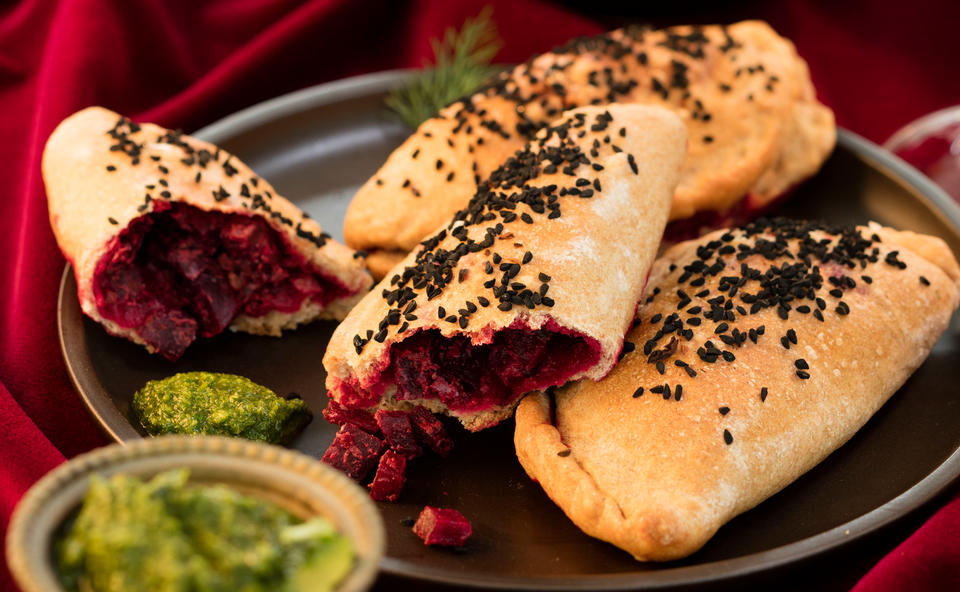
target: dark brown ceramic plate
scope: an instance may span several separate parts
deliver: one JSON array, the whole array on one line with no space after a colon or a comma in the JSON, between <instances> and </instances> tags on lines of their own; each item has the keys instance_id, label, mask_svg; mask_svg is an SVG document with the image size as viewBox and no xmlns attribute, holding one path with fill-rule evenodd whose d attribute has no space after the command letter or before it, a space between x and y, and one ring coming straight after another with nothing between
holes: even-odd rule
<instances>
[{"instance_id":1,"label":"dark brown ceramic plate","mask_svg":"<svg viewBox=\"0 0 960 592\"><path fill-rule=\"evenodd\" d=\"M505 588L576 589L658 588L735 578L811 557L883 527L926 502L960 475L960 411L954 386L960 382L960 339L955 322L923 366L850 442L781 493L723 527L703 549L685 560L661 565L640 565L620 550L582 534L523 472L513 453L511 422L473 436L457 430L457 446L449 459L425 458L411 463L409 482L400 503L379 505L387 524L388 552L380 567L392 576L452 585ZM196 134L236 154L339 238L345 209L354 192L409 132L383 109L384 92L403 81L404 72L388 72L327 84L273 100L224 119ZM170 363L124 340L111 337L80 313L73 274L66 269L61 287L59 317L63 353L77 388L104 429L121 442L142 436L129 410L132 393L147 381L190 369L240 373L281 393L299 392L318 415L325 404L324 373L320 361L334 324L316 322L277 339L229 333L194 345L178 363ZM960 208L917 172L852 133L841 132L838 147L821 172L775 213L845 222L875 221L942 236L960 254ZM464 550L426 549L401 521L416 515L425 504L458 508L472 521L475 533ZM294 448L319 456L333 437L334 428L318 417L294 444Z\"/></svg>"}]
</instances>

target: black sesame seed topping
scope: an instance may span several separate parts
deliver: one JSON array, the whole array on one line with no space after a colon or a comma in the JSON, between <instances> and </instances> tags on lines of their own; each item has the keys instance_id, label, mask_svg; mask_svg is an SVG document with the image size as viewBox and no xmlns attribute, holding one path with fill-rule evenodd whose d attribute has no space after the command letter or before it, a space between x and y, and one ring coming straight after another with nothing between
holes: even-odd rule
<instances>
[{"instance_id":1,"label":"black sesame seed topping","mask_svg":"<svg viewBox=\"0 0 960 592\"><path fill-rule=\"evenodd\" d=\"M733 435L728 431L730 430L724 429L723 434L723 438L725 443L728 445L732 444L733 440Z\"/></svg>"}]
</instances>

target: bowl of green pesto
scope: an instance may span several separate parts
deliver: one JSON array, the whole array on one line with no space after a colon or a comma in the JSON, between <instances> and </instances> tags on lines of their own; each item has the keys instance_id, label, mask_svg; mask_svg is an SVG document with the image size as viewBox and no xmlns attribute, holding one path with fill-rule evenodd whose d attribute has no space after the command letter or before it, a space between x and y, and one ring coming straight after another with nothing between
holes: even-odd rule
<instances>
[{"instance_id":1,"label":"bowl of green pesto","mask_svg":"<svg viewBox=\"0 0 960 592\"><path fill-rule=\"evenodd\" d=\"M12 516L6 543L7 564L23 592L115 592L138 591L177 592L338 592L366 590L373 583L384 548L384 531L378 512L366 492L340 473L304 455L272 445L222 437L164 436L123 445L115 444L75 458L46 475L23 498Z\"/></svg>"}]
</instances>

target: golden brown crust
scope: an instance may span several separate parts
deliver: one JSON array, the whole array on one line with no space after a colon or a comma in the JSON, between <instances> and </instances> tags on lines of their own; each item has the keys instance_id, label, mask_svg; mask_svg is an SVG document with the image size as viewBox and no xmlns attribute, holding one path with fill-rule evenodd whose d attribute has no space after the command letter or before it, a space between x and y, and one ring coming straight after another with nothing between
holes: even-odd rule
<instances>
[{"instance_id":1,"label":"golden brown crust","mask_svg":"<svg viewBox=\"0 0 960 592\"><path fill-rule=\"evenodd\" d=\"M840 288L825 279L817 294L825 301L824 322L798 308L805 305L819 309L815 301L793 301L786 321L775 305L727 322L732 329L716 333L719 323L704 318L700 327L687 323L692 306L710 310L707 300L693 296L694 290L710 290L707 299L730 293L718 290L721 277L738 275L741 262L764 273L771 266L795 265L799 259L777 258L771 262L756 254L734 262L696 288L677 280L687 266L699 260L697 248L722 239L724 230L672 247L654 264L649 289L660 288L658 296L639 310L642 322L627 338L638 345L601 383L581 381L557 391L554 421L546 395L530 395L518 406L515 442L520 463L580 528L631 553L637 560L667 560L684 556L700 548L722 524L783 488L848 440L922 363L957 307L960 293L956 262L940 239L873 226L861 229L864 237L878 234L877 258L863 269L813 258L825 278L849 276L855 287L840 279ZM677 310L680 289L693 298L680 318L694 333L690 341L681 336L674 352L663 359L663 375L648 358L643 345L663 328L664 318ZM709 362L697 353L707 339L736 358ZM719 336L766 327L755 343L748 337L740 346L722 343ZM750 307L739 296L758 294L758 282L747 281L733 299L738 306ZM670 384L669 395L649 391L653 386ZM688 363L696 377L674 363L678 359ZM660 350L667 340L660 338L650 353ZM828 236L818 230L811 235L816 241ZM830 289L841 289L841 299L828 294ZM937 253L935 261L919 253ZM676 399L677 386L682 385L682 398ZM569 456L557 455L569 447Z\"/></svg>"},{"instance_id":2,"label":"golden brown crust","mask_svg":"<svg viewBox=\"0 0 960 592\"><path fill-rule=\"evenodd\" d=\"M407 256L407 251L395 250L376 250L369 253L366 259L367 267L370 272L375 278L382 279L390 270L401 262Z\"/></svg>"},{"instance_id":3,"label":"golden brown crust","mask_svg":"<svg viewBox=\"0 0 960 592\"><path fill-rule=\"evenodd\" d=\"M341 318L372 282L352 250L328 238L320 247L321 227L283 197L242 162L213 145L185 135L179 135L157 125L122 123L118 128L127 142L123 151L110 149L120 141L108 134L122 120L120 115L100 107L89 107L69 117L56 128L45 146L42 163L51 225L60 248L74 269L81 306L85 314L104 325L111 333L144 343L133 329L125 329L99 315L91 287L96 266L113 241L133 220L153 211L156 204L166 200L186 203L201 210L261 216L309 261L350 289L351 296L333 301L325 309L306 301L300 311L273 314L263 318L237 317L231 326L236 329L262 334L279 334L280 329L333 314ZM260 208L251 208L251 199L241 196L242 183L254 194L261 194L276 218ZM190 147L195 154L205 150L209 157L202 167L197 156L191 161L179 142ZM222 190L230 195L218 201L213 195ZM161 191L170 191L169 199L162 196ZM166 188L157 184L162 179L167 182Z\"/></svg>"},{"instance_id":4,"label":"golden brown crust","mask_svg":"<svg viewBox=\"0 0 960 592\"><path fill-rule=\"evenodd\" d=\"M449 281L430 299L422 285L415 290L415 319L401 320L400 310L412 304L387 300L397 292L417 283L413 276L436 277L424 272L425 261L440 252L453 253L461 244L453 222L438 230L445 236L430 249L414 251L362 300L334 332L324 357L330 395L339 400L338 384L356 379L365 388L372 384L389 358L389 348L420 330L437 329L444 336L467 335L474 344L490 343L495 332L519 321L536 330L551 322L596 340L602 349L600 362L579 375L597 379L606 374L616 359L666 222L671 195L683 157L685 134L678 117L656 106L619 106L582 108L566 114L564 121L580 122L564 133L563 150L579 150L586 162L562 162L553 172L547 159L528 169L512 160L493 176L497 195L522 195L525 190L552 193L563 215L549 219L552 210L521 203L514 209L477 210L474 206L488 207L490 192L480 192L463 215L482 210L493 217L467 226L471 240L481 243L502 219L502 232L486 246L460 256L449 272ZM520 271L506 283L522 283L534 292L549 281L548 304L506 306L511 295L483 285L492 279L500 283L504 265L515 264ZM501 409L478 416L454 414L475 430L505 416ZM476 306L464 326L437 318L440 307L455 319L469 302ZM540 139L527 154L533 159L544 148L562 145L553 127L548 140ZM514 185L505 171L534 172L521 187ZM609 133L617 135L621 153L602 141ZM380 323L390 316L391 309L397 309L395 324L385 326ZM592 129L606 114L613 119L601 129ZM382 404L392 404L393 388L388 387ZM567 194L568 190L583 191L582 196Z\"/></svg>"},{"instance_id":5,"label":"golden brown crust","mask_svg":"<svg viewBox=\"0 0 960 592\"><path fill-rule=\"evenodd\" d=\"M757 208L817 171L836 141L832 112L816 100L807 68L791 43L760 21L748 21L729 26L675 27L659 31L619 30L594 38L572 41L568 47L536 57L504 74L499 81L462 102L454 103L426 122L392 154L382 168L356 193L345 218L346 243L357 248L407 251L470 199L477 179L484 178L540 127L568 108L599 103L638 103L660 105L671 109L686 123L690 143L669 219L682 219L704 210L724 211L746 195Z\"/></svg>"}]
</instances>

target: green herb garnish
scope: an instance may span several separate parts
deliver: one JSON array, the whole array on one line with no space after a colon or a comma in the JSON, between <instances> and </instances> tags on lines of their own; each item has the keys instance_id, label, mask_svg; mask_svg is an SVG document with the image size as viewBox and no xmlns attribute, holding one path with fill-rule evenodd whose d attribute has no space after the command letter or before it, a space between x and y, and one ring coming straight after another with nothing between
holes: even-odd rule
<instances>
[{"instance_id":1,"label":"green herb garnish","mask_svg":"<svg viewBox=\"0 0 960 592\"><path fill-rule=\"evenodd\" d=\"M284 399L269 389L241 376L208 372L185 372L160 380L150 381L133 396L132 407L145 430L151 435L172 434L198 435L203 434L232 436L274 443L286 443L292 440L313 417L305 401L298 398Z\"/></svg>"},{"instance_id":2,"label":"green herb garnish","mask_svg":"<svg viewBox=\"0 0 960 592\"><path fill-rule=\"evenodd\" d=\"M472 93L500 69L490 65L493 58L503 45L491 20L492 6L486 6L476 17L466 20L459 31L451 27L446 30L442 40L435 38L431 40L434 55L435 65L424 64L425 70L404 87L392 91L386 100L387 106L394 111L403 122L415 129L423 122L435 115L438 111L455 100Z\"/></svg>"}]
</instances>

